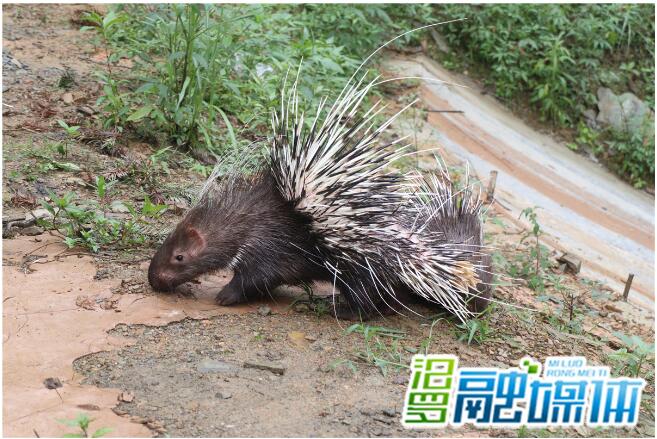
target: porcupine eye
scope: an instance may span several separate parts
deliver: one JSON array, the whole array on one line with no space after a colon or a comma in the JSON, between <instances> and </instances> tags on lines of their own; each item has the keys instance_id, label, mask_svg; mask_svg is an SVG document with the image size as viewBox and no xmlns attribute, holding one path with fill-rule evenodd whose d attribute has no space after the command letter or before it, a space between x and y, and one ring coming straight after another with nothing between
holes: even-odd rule
<instances>
[{"instance_id":1,"label":"porcupine eye","mask_svg":"<svg viewBox=\"0 0 657 439\"><path fill-rule=\"evenodd\" d=\"M178 261L183 261L183 255L178 255L174 258Z\"/></svg>"}]
</instances>

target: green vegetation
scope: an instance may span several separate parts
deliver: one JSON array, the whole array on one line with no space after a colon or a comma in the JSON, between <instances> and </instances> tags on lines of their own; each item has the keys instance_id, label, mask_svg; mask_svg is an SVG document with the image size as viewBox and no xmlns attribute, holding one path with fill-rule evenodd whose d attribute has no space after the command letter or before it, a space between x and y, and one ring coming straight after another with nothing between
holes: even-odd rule
<instances>
[{"instance_id":1,"label":"green vegetation","mask_svg":"<svg viewBox=\"0 0 657 439\"><path fill-rule=\"evenodd\" d=\"M105 427L98 429L91 433L89 429L91 422L95 421L83 413L79 413L74 419L61 419L57 421L70 427L77 428L80 430L74 433L67 433L62 437L69 438L98 438L103 437L110 433L113 429Z\"/></svg>"},{"instance_id":2,"label":"green vegetation","mask_svg":"<svg viewBox=\"0 0 657 439\"><path fill-rule=\"evenodd\" d=\"M551 284L552 288L559 295L542 295L538 297L538 301L543 301L552 300L558 304L557 314L553 314L548 317L548 321L552 326L557 328L561 332L565 332L579 334L583 332L582 325L583 317L582 310L578 307L580 300L577 290L564 285L564 276L552 274L546 275L547 283Z\"/></svg>"},{"instance_id":3,"label":"green vegetation","mask_svg":"<svg viewBox=\"0 0 657 439\"><path fill-rule=\"evenodd\" d=\"M639 377L643 371L643 366L648 365L645 378L654 378L654 356L655 348L654 343L646 342L636 335L629 336L615 331L614 335L620 339L624 346L608 356L614 367L614 373L618 376L624 376L628 374L632 377Z\"/></svg>"},{"instance_id":4,"label":"green vegetation","mask_svg":"<svg viewBox=\"0 0 657 439\"><path fill-rule=\"evenodd\" d=\"M494 90L495 95L511 104L535 109L542 120L560 127L579 128L577 139L571 147L586 146L620 175L640 188L654 181L654 129L652 123L647 123L645 129L635 132L615 132L610 129L595 133L600 139L591 138L584 123L583 111L597 106L596 90L601 86L609 87L618 94L631 90L654 110L655 55L654 28L655 7L649 4L565 4L553 5L515 4L491 5L441 5L440 16L445 18L468 17L467 21L447 25L439 29L456 51L446 56L445 64L454 68L466 65L477 72Z\"/></svg>"},{"instance_id":5,"label":"green vegetation","mask_svg":"<svg viewBox=\"0 0 657 439\"><path fill-rule=\"evenodd\" d=\"M85 17L96 26L84 28L96 31L98 42L107 49L106 71L100 74L104 93L97 103L104 109L104 126L122 129L129 126L142 133L164 133L169 141L202 157L242 147L269 130L271 108L278 108L281 88L287 78L288 87L298 75L302 109L314 111L322 97L340 90L361 59L389 35L412 26L410 17L429 11L428 7L317 5L163 5L156 6L130 5L115 8L104 17L92 12ZM118 78L115 66L122 59L129 59L133 67Z\"/></svg>"},{"instance_id":6,"label":"green vegetation","mask_svg":"<svg viewBox=\"0 0 657 439\"><path fill-rule=\"evenodd\" d=\"M579 306L580 298L578 290L565 284L565 276L552 272L553 265L548 248L540 242L540 237L544 234L538 219L537 207L528 207L521 212L520 218L524 217L530 224L530 228L522 233L519 244L519 251L509 260L499 251L493 253L492 258L497 271L508 274L512 278L520 278L527 281L527 286L538 293L536 299L540 302L555 302L558 306L556 313L550 312L548 316L548 322L561 332L581 334L582 330L583 313ZM460 328L462 338L468 338L469 344L472 339L477 340L477 330L480 337L485 337L487 330L486 326L481 327L482 322L469 323ZM601 297L601 292L595 289L598 284L588 280L585 284L592 287L592 297Z\"/></svg>"},{"instance_id":7,"label":"green vegetation","mask_svg":"<svg viewBox=\"0 0 657 439\"><path fill-rule=\"evenodd\" d=\"M408 360L404 359L403 348L400 342L404 337L404 332L400 330L376 326L371 326L361 323L350 325L345 332L347 334L357 333L362 335L365 343L364 349L356 351L354 355L359 361L376 366L384 376L387 375L388 369L391 367L395 369L408 369Z\"/></svg>"},{"instance_id":8,"label":"green vegetation","mask_svg":"<svg viewBox=\"0 0 657 439\"><path fill-rule=\"evenodd\" d=\"M94 252L98 252L102 247L113 245L124 247L142 243L147 239L141 226L148 224L148 220L157 217L167 206L153 204L147 196L140 211L127 202L118 203L131 215L128 219L118 219L110 217L107 212L113 207L117 209L117 203L109 204L108 193L111 185L107 185L103 176L97 176L95 190L98 199L86 200L77 200L77 196L74 192L70 192L60 197L50 191L49 196L50 201L42 200L41 204L51 214L50 218L41 218L37 220L38 224L48 230L56 231L62 234L65 242L70 248L78 245L89 249Z\"/></svg>"},{"instance_id":9,"label":"green vegetation","mask_svg":"<svg viewBox=\"0 0 657 439\"><path fill-rule=\"evenodd\" d=\"M523 233L518 246L523 250L514 254L512 259L508 260L499 252L494 252L492 258L495 266L502 272L506 272L511 278L521 278L526 280L530 288L539 292L543 292L546 286L545 272L550 268L552 264L549 258L549 251L547 247L540 243L540 238L543 233L540 225L538 221L537 211L538 207L525 208L521 213L520 217L524 217L529 221L531 228Z\"/></svg>"},{"instance_id":10,"label":"green vegetation","mask_svg":"<svg viewBox=\"0 0 657 439\"><path fill-rule=\"evenodd\" d=\"M459 341L467 343L469 345L474 344L482 344L490 339L494 335L495 331L490 325L490 318L491 313L494 308L494 304L487 308L484 315L481 315L476 318L470 319L462 323L455 324L455 332Z\"/></svg>"},{"instance_id":11,"label":"green vegetation","mask_svg":"<svg viewBox=\"0 0 657 439\"><path fill-rule=\"evenodd\" d=\"M302 287L306 296L297 298L288 306L288 309L292 309L303 310L304 307L311 311L319 318L330 313L333 307L332 297L328 297L316 296L311 285L303 282Z\"/></svg>"}]
</instances>

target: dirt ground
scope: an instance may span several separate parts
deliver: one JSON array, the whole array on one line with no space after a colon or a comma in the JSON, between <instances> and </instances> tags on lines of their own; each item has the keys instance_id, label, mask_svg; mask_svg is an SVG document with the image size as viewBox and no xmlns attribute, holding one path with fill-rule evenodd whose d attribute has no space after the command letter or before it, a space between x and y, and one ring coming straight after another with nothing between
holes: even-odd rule
<instances>
[{"instance_id":1,"label":"dirt ground","mask_svg":"<svg viewBox=\"0 0 657 439\"><path fill-rule=\"evenodd\" d=\"M44 155L57 158L52 146L63 139L57 120L85 127L98 124L95 102L101 90L92 73L102 67L103 54L72 21L83 7L74 5L3 5L3 436L59 436L74 429L57 422L86 412L93 420L91 429L111 427L110 436L494 436L515 437L518 431L461 428L427 432L404 430L399 422L409 371L389 363L408 364L414 352L454 353L465 366L514 366L522 356L584 355L591 364L611 364L608 355L623 346L613 332L620 331L654 343L653 310L621 301L621 292L566 273L564 283L578 293L583 321L580 333L562 332L553 322L558 312L558 293L548 290L547 301L520 281L496 288L495 299L500 302L486 320L492 332L480 345L463 343L455 321L442 318L432 328L432 319L402 316L375 319L366 324L400 330L402 337L396 346L383 339L383 346L368 343L361 333L345 331L353 322L339 321L320 309L308 307L303 290L282 287L271 299L236 307L217 307L211 295L230 279L231 273L220 273L187 285L186 294L158 295L147 285L146 268L156 246L150 244L122 250L102 250L96 254L63 245L60 237L31 226L10 228L4 226L40 208L37 202L52 192L76 191L81 197L94 197L88 185L89 175L114 173L117 180L111 197L141 203L149 193L148 186L134 184L117 173L127 161L147 161L156 147L131 138L122 139L123 153L113 157L103 154L93 142L73 141L65 161L79 165L81 171L41 170ZM595 436L654 437L654 374L649 375L638 426L630 429L594 430L585 427L567 431L551 429L528 432L535 436ZM526 249L518 245L524 229L505 209L495 205L489 212L486 227L487 243L508 258ZM155 175L159 188L184 188L197 186L203 178L182 165L181 154L173 153L169 160L169 173ZM162 217L162 228L180 221L182 209L170 208ZM69 91L57 87L65 68L74 72L75 84ZM381 368L363 358L367 351L390 361ZM435 315L439 310L416 306L423 316ZM317 286L317 295L330 295L330 286Z\"/></svg>"}]
</instances>

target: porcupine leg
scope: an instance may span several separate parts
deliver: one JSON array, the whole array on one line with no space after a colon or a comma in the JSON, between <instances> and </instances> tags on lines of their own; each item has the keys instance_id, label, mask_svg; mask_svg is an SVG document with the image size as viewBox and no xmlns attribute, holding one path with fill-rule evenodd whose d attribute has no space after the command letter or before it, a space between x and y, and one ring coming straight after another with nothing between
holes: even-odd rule
<instances>
[{"instance_id":1,"label":"porcupine leg","mask_svg":"<svg viewBox=\"0 0 657 439\"><path fill-rule=\"evenodd\" d=\"M219 305L226 306L241 303L251 299L268 293L280 285L282 283L277 279L272 279L271 276L266 276L262 273L257 271L253 272L246 272L236 270L232 280L216 295L215 300Z\"/></svg>"}]
</instances>

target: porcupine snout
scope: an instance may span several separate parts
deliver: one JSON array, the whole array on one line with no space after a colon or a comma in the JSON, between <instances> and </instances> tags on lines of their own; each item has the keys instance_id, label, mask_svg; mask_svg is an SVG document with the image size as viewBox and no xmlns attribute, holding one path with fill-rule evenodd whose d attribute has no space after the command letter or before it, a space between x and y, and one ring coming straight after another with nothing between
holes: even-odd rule
<instances>
[{"instance_id":1,"label":"porcupine snout","mask_svg":"<svg viewBox=\"0 0 657 439\"><path fill-rule=\"evenodd\" d=\"M153 289L159 292L166 292L171 291L175 288L174 279L173 273L168 273L158 269L152 262L149 267L148 273L148 277L149 283Z\"/></svg>"}]
</instances>

